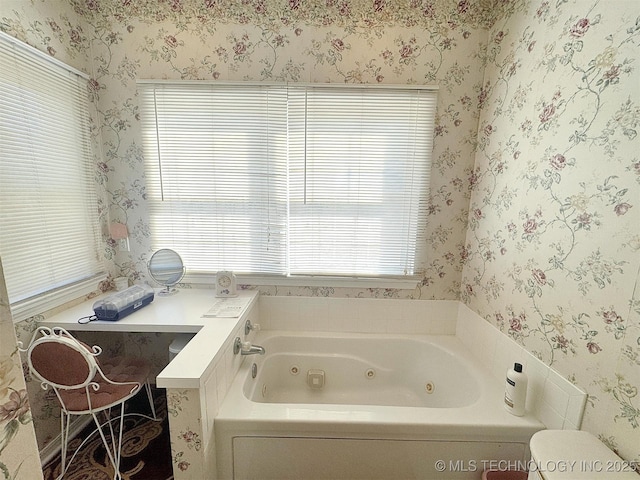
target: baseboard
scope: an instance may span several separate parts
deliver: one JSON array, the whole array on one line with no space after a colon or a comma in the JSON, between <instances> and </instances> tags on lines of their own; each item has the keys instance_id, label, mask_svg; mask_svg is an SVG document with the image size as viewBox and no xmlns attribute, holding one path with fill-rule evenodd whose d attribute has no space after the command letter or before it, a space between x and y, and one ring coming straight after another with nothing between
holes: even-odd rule
<instances>
[{"instance_id":1,"label":"baseboard","mask_svg":"<svg viewBox=\"0 0 640 480\"><path fill-rule=\"evenodd\" d=\"M59 434L49 441L42 450L39 451L42 466L43 467L61 452L61 435ZM69 436L71 439L78 435L87 425L93 421L92 417L89 415L84 415L73 418L69 427Z\"/></svg>"}]
</instances>

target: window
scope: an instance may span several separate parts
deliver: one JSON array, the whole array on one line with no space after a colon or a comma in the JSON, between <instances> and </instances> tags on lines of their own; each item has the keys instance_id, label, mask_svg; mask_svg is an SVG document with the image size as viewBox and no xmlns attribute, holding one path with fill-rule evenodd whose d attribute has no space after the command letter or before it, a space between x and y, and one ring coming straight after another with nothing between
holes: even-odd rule
<instances>
[{"instance_id":1,"label":"window","mask_svg":"<svg viewBox=\"0 0 640 480\"><path fill-rule=\"evenodd\" d=\"M289 276L418 277L423 267L424 226L426 215L436 93L432 88L312 85L227 84L200 82L143 82L138 84L147 175L153 248L175 248L184 258L191 272L214 272L225 268L241 273Z\"/></svg>"},{"instance_id":2,"label":"window","mask_svg":"<svg viewBox=\"0 0 640 480\"><path fill-rule=\"evenodd\" d=\"M0 37L0 253L10 302L15 320L39 313L96 288L98 278L105 273L100 254L100 232L97 220L98 211L89 128L87 81L77 72L2 33Z\"/></svg>"}]
</instances>

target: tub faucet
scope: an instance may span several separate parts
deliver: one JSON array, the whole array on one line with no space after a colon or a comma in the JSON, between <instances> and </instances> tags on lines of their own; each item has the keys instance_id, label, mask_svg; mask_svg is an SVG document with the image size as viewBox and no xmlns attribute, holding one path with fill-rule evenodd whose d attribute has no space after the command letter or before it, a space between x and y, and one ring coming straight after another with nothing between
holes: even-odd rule
<instances>
[{"instance_id":1,"label":"tub faucet","mask_svg":"<svg viewBox=\"0 0 640 480\"><path fill-rule=\"evenodd\" d=\"M234 344L234 354L241 353L241 355L253 355L257 354L264 355L266 350L261 346L257 345L252 345L250 341L242 342L240 337L236 337Z\"/></svg>"},{"instance_id":2,"label":"tub faucet","mask_svg":"<svg viewBox=\"0 0 640 480\"><path fill-rule=\"evenodd\" d=\"M243 344L241 350L241 354L244 355L252 355L257 354L264 355L265 353L265 349L261 346L255 345L251 345L250 342L243 342Z\"/></svg>"}]
</instances>

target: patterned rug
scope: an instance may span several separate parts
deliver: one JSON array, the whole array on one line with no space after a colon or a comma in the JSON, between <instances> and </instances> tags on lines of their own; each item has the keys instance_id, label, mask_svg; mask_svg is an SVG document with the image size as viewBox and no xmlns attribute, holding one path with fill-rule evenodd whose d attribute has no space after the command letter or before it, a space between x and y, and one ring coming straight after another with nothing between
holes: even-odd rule
<instances>
[{"instance_id":1,"label":"patterned rug","mask_svg":"<svg viewBox=\"0 0 640 480\"><path fill-rule=\"evenodd\" d=\"M168 421L166 413L166 397L163 390L153 389L154 399L157 416L161 421L153 421L137 415L125 417L120 469L123 480L173 480ZM64 477L65 480L113 480L114 471L99 434L95 432L74 458ZM126 413L139 413L150 415L146 393L143 390L127 404ZM59 455L43 467L44 480L54 480L59 476L61 468ZM69 458L80 444L96 428L93 420L79 435L70 442L67 457Z\"/></svg>"}]
</instances>

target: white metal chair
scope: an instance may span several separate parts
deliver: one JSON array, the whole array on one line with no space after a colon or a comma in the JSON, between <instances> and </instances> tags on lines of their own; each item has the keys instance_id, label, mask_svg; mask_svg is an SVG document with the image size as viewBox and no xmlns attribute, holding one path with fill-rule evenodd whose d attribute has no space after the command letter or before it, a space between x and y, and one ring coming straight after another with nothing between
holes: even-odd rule
<instances>
[{"instance_id":1,"label":"white metal chair","mask_svg":"<svg viewBox=\"0 0 640 480\"><path fill-rule=\"evenodd\" d=\"M123 478L119 470L121 454L125 402L139 392L144 384L146 388L153 419L157 420L148 377L150 370L150 364L144 359L133 357L98 358L102 351L98 346L90 347L76 339L64 329L59 327L40 327L36 331L28 347L22 350L27 352L27 360L31 373L41 381L43 389L53 388L61 407L61 432L62 442L60 479L64 476L68 467L66 461L70 419L72 415L92 415L108 456L114 468L114 480ZM111 408L120 406L120 417L111 418ZM112 422L119 419L117 443ZM97 416L101 411L106 417L106 421L101 424ZM103 427L107 425L111 441L109 443Z\"/></svg>"}]
</instances>

